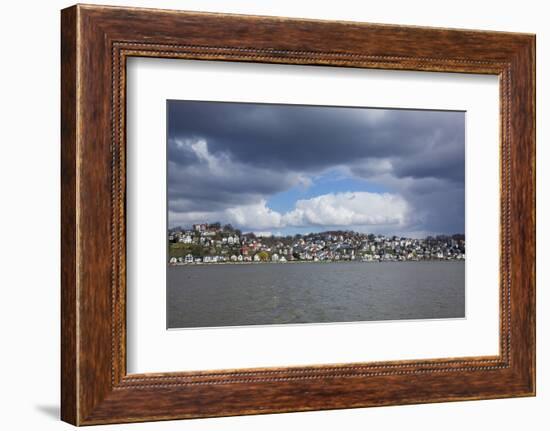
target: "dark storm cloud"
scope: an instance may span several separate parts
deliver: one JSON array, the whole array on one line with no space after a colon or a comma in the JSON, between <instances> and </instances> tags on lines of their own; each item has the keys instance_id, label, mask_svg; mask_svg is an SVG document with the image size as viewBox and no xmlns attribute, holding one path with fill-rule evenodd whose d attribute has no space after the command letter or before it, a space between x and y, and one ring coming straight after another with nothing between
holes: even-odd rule
<instances>
[{"instance_id":1,"label":"dark storm cloud","mask_svg":"<svg viewBox=\"0 0 550 431\"><path fill-rule=\"evenodd\" d=\"M460 112L397 110L370 110L354 108L334 108L290 105L244 104L208 102L175 102L170 102L169 117L169 137L199 137L207 139L210 152L230 152L236 159L271 168L278 166L288 169L316 169L332 164L347 163L351 160L366 157L407 157L411 164L420 159L418 175L424 176L423 165L427 162L437 163L438 159L444 164L439 175L445 176L444 167L456 168L456 156L463 165L464 114ZM432 152L454 152L452 161L443 154L441 158ZM417 176L416 170L408 168L403 175ZM452 177L457 173L448 171L448 175ZM177 158L178 154L170 153Z\"/></svg>"},{"instance_id":2,"label":"dark storm cloud","mask_svg":"<svg viewBox=\"0 0 550 431\"><path fill-rule=\"evenodd\" d=\"M416 213L415 229L430 231L464 231L464 112L313 107L309 106L176 101L169 101L168 108L169 203L171 211L218 211L231 206L248 204L306 182L308 175L315 175L335 166L344 166L355 176L384 185L406 197Z\"/></svg>"},{"instance_id":3,"label":"dark storm cloud","mask_svg":"<svg viewBox=\"0 0 550 431\"><path fill-rule=\"evenodd\" d=\"M246 161L240 161L227 151L212 152L208 138L195 136L186 138L169 139L168 146L168 185L169 207L171 211L217 211L228 207L256 202L263 197L284 191L300 182L303 178L301 174L288 171L284 171L259 167Z\"/></svg>"}]
</instances>

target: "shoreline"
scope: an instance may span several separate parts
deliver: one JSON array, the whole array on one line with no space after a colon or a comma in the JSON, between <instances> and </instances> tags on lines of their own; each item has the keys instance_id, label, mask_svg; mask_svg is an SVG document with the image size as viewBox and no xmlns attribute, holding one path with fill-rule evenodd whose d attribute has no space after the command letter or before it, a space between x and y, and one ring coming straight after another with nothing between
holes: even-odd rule
<instances>
[{"instance_id":1,"label":"shoreline","mask_svg":"<svg viewBox=\"0 0 550 431\"><path fill-rule=\"evenodd\" d=\"M168 266L177 267L202 266L238 265L275 265L298 264L341 264L345 263L360 264L396 263L464 263L465 259L424 259L420 260L407 260L403 261L395 260L383 260L361 261L304 261L270 262L210 262L206 263L202 262L198 263L186 263L182 262L174 263L168 263Z\"/></svg>"}]
</instances>

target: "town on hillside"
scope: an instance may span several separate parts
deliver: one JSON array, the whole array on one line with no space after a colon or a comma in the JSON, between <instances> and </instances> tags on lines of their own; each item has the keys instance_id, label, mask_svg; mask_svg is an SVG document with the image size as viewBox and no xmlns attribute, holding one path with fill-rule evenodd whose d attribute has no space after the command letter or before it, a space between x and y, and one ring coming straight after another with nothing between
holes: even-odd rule
<instances>
[{"instance_id":1,"label":"town on hillside","mask_svg":"<svg viewBox=\"0 0 550 431\"><path fill-rule=\"evenodd\" d=\"M173 228L168 231L169 253L169 261L170 265L245 263L344 262L421 261L463 261L465 257L465 238L463 234L431 236L421 239L360 233L352 231L330 231L290 236L258 236L253 233L243 233L229 224L223 225L217 222L195 224L190 228Z\"/></svg>"}]
</instances>

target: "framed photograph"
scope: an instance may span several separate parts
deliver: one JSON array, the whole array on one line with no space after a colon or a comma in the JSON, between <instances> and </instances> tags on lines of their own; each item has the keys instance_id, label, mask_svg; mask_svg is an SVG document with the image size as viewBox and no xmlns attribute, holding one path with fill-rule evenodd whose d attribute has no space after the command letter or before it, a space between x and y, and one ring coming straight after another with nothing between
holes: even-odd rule
<instances>
[{"instance_id":1,"label":"framed photograph","mask_svg":"<svg viewBox=\"0 0 550 431\"><path fill-rule=\"evenodd\" d=\"M61 44L62 190L62 420L83 425L529 396L535 395L535 35L523 34L81 5L62 10Z\"/></svg>"}]
</instances>

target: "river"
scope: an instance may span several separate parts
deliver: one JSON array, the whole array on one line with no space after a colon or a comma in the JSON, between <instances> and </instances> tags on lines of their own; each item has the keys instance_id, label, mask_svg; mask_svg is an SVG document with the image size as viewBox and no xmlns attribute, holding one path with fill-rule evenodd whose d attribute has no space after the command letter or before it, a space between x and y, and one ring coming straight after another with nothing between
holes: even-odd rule
<instances>
[{"instance_id":1,"label":"river","mask_svg":"<svg viewBox=\"0 0 550 431\"><path fill-rule=\"evenodd\" d=\"M330 263L266 264L226 264L169 266L167 277L167 311L169 328L211 327L280 324L343 322L412 319L457 318L465 317L465 262L435 262Z\"/></svg>"}]
</instances>

